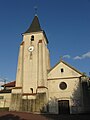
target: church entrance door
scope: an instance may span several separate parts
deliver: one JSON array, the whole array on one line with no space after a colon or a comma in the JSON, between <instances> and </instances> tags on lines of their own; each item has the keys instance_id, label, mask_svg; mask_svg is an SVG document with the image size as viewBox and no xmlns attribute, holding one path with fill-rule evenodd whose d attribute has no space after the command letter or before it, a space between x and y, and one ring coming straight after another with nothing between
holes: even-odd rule
<instances>
[{"instance_id":1,"label":"church entrance door","mask_svg":"<svg viewBox=\"0 0 90 120\"><path fill-rule=\"evenodd\" d=\"M70 113L69 100L59 100L58 103L58 113L61 114L70 114Z\"/></svg>"}]
</instances>

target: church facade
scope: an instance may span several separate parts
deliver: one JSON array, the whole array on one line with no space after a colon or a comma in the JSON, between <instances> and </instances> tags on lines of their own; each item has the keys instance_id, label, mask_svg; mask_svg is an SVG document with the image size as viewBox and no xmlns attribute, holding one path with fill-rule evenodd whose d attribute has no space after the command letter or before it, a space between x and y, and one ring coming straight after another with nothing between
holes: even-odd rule
<instances>
[{"instance_id":1,"label":"church facade","mask_svg":"<svg viewBox=\"0 0 90 120\"><path fill-rule=\"evenodd\" d=\"M10 102L9 107L8 105L10 111L19 111L40 112L45 112L55 114L72 114L81 113L89 110L88 103L87 94L85 94L89 91L85 89L89 86L87 86L87 76L86 76L82 73L71 66L65 62L66 61L61 60L52 68L51 69L50 63L49 50L47 46L48 44L48 39L43 29L42 31L39 21L38 16L35 16L30 26L27 31L23 33L23 39L21 44L20 45L18 60L17 71L16 78L15 87L12 88L10 95Z\"/></svg>"}]
</instances>

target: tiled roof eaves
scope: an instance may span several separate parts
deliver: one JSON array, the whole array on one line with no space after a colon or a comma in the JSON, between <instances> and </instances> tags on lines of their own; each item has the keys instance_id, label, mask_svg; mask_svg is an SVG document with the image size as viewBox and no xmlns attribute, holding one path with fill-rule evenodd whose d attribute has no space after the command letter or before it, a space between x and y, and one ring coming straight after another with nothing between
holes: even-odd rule
<instances>
[{"instance_id":1,"label":"tiled roof eaves","mask_svg":"<svg viewBox=\"0 0 90 120\"><path fill-rule=\"evenodd\" d=\"M12 81L12 82L7 83L1 86L2 87L15 87L15 85L16 81Z\"/></svg>"}]
</instances>

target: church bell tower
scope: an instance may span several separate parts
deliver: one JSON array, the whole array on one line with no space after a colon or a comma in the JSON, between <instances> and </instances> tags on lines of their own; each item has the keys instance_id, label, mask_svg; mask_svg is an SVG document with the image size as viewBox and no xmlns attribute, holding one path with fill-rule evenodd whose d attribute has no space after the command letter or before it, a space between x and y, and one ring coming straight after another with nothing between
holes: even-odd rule
<instances>
[{"instance_id":1,"label":"church bell tower","mask_svg":"<svg viewBox=\"0 0 90 120\"><path fill-rule=\"evenodd\" d=\"M23 33L23 40L21 44L20 43L20 47L18 59L17 71L16 78L16 85L14 89L13 87L12 94L12 102L15 103L16 103L16 106L11 105L11 110L20 110L20 108L23 112L23 108L24 109L28 112L27 108L24 108L22 106L17 107L19 106L17 104L25 104L25 100L27 104L27 100L36 100L31 104L35 104L32 106L34 106L33 111L38 111L39 111L44 103L44 102L47 98L47 90L48 92L47 83L47 72L50 68L50 64L49 51L47 47L48 41L48 40L44 31L45 30L42 30L40 25L39 20L37 15L36 14L30 26L27 31ZM35 101L40 100L40 96L44 96L42 98L43 100L42 105L39 105L38 109ZM15 102L18 101L19 101L19 103ZM30 110L28 111L32 111L33 110ZM35 107L36 105L36 109ZM19 97L16 97L17 96Z\"/></svg>"}]
</instances>

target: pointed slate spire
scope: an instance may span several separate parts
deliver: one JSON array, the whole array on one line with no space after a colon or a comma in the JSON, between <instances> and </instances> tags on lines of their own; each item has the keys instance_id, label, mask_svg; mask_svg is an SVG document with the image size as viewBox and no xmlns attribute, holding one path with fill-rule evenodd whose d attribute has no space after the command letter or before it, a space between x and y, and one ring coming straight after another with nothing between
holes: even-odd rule
<instances>
[{"instance_id":1,"label":"pointed slate spire","mask_svg":"<svg viewBox=\"0 0 90 120\"><path fill-rule=\"evenodd\" d=\"M25 33L35 32L42 31L39 21L38 16L36 14L30 26L26 32Z\"/></svg>"}]
</instances>

